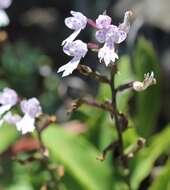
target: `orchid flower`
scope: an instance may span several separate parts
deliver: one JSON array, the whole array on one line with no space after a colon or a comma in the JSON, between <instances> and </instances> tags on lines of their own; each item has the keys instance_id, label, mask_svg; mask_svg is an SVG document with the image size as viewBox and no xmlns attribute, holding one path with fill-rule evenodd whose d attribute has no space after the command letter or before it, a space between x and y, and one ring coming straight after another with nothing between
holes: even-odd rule
<instances>
[{"instance_id":1,"label":"orchid flower","mask_svg":"<svg viewBox=\"0 0 170 190\"><path fill-rule=\"evenodd\" d=\"M8 88L5 88L0 94L0 105L1 103L0 110L0 126L2 125L5 120L5 115L3 115L7 112L8 114L8 112L13 106L17 104L18 100L18 96L16 92L12 89Z\"/></svg>"},{"instance_id":2,"label":"orchid flower","mask_svg":"<svg viewBox=\"0 0 170 190\"><path fill-rule=\"evenodd\" d=\"M23 118L20 119L16 124L17 130L22 132L22 134L25 134L29 132L33 132L35 128L35 118L37 118L42 112L42 107L41 109L40 103L36 98L32 98L30 99L21 101L21 102L20 106L22 111L24 114Z\"/></svg>"},{"instance_id":3,"label":"orchid flower","mask_svg":"<svg viewBox=\"0 0 170 190\"><path fill-rule=\"evenodd\" d=\"M81 59L81 58L85 57L85 56L87 52L88 51L87 46L85 43L80 40L75 40L77 41L74 41L70 43L65 45L63 48L64 53L65 53L70 56L73 56L73 59L66 64L60 67L57 72L60 73L58 72L63 72L62 78L63 77L68 76L70 74L76 69Z\"/></svg>"},{"instance_id":4,"label":"orchid flower","mask_svg":"<svg viewBox=\"0 0 170 190\"><path fill-rule=\"evenodd\" d=\"M9 23L9 18L5 11L3 10L9 7L11 5L12 1L13 0L0 0L0 27L3 27L8 25Z\"/></svg>"},{"instance_id":5,"label":"orchid flower","mask_svg":"<svg viewBox=\"0 0 170 190\"><path fill-rule=\"evenodd\" d=\"M115 44L119 44L123 42L126 38L127 37L127 33L129 30L129 22L127 22L129 15L126 11L124 21L120 27L118 27L114 25L111 24L111 19L109 16L105 15L99 15L99 16L96 20L96 25L99 29L96 33L96 38L100 43L104 43L104 45L100 50L99 48L98 57L101 63L103 59L107 67L111 62L114 63L117 58L118 60L118 56L116 52L115 51ZM128 23L128 31L126 26Z\"/></svg>"},{"instance_id":6,"label":"orchid flower","mask_svg":"<svg viewBox=\"0 0 170 190\"><path fill-rule=\"evenodd\" d=\"M86 15L85 17L82 13L78 12L72 11L70 12L72 16L73 17L69 17L65 19L65 25L69 28L75 31L67 38L62 42L62 45L67 45L69 43L73 42L78 35L81 31L81 30L85 28L87 23L87 20Z\"/></svg>"},{"instance_id":7,"label":"orchid flower","mask_svg":"<svg viewBox=\"0 0 170 190\"><path fill-rule=\"evenodd\" d=\"M12 89L8 88L5 88L0 94L0 105L1 103L0 110L0 116L1 116L6 112L11 109L15 104L16 106L16 104L18 100L18 96L16 92Z\"/></svg>"}]
</instances>

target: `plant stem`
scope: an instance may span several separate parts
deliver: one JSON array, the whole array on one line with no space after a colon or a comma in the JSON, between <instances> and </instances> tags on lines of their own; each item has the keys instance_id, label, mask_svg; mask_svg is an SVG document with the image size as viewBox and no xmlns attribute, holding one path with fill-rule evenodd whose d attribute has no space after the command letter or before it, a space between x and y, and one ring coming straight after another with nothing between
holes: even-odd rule
<instances>
[{"instance_id":1,"label":"plant stem","mask_svg":"<svg viewBox=\"0 0 170 190\"><path fill-rule=\"evenodd\" d=\"M124 158L123 151L123 143L122 134L119 122L119 117L118 119L119 113L117 109L116 97L115 82L115 75L117 71L117 69L116 65L113 65L111 68L111 76L110 83L112 98L112 104L113 108L115 115L114 113L115 122L115 126L117 131L118 137L119 149L119 153L121 161L123 161L123 156Z\"/></svg>"},{"instance_id":2,"label":"plant stem","mask_svg":"<svg viewBox=\"0 0 170 190\"><path fill-rule=\"evenodd\" d=\"M124 155L123 146L123 140L121 128L121 125L119 121L119 116L120 114L117 108L117 104L116 100L117 92L125 89L131 87L131 83L126 84L122 86L117 89L115 87L115 75L117 72L117 66L115 63L111 68L111 76L110 83L112 98L112 105L114 112L115 126L117 131L118 137L118 151L121 163L124 168L127 168L127 160L128 162L126 155ZM125 180L128 186L129 190L131 190L130 178L130 174L128 174L125 178ZM113 119L113 115L111 115L112 117Z\"/></svg>"}]
</instances>

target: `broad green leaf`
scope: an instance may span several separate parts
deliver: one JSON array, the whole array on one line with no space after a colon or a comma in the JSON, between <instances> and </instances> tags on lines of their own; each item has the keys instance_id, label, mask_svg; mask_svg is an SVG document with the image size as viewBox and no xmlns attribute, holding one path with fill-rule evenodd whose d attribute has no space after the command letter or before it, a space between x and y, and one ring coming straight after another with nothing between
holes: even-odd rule
<instances>
[{"instance_id":1,"label":"broad green leaf","mask_svg":"<svg viewBox=\"0 0 170 190\"><path fill-rule=\"evenodd\" d=\"M153 167L155 162L163 153L168 151L170 146L170 140L169 136L170 132L170 125L168 125L163 131L156 135L151 138L149 142L149 145L141 150L132 161L132 170L131 182L133 189L138 189L138 187L142 181L143 180L149 175Z\"/></svg>"},{"instance_id":2,"label":"broad green leaf","mask_svg":"<svg viewBox=\"0 0 170 190\"><path fill-rule=\"evenodd\" d=\"M2 153L7 150L10 146L11 144L15 142L19 135L17 131L16 130L15 126L7 125L9 124L3 124L5 125L1 126L0 131L0 142L1 140L0 147L0 153Z\"/></svg>"},{"instance_id":3,"label":"broad green leaf","mask_svg":"<svg viewBox=\"0 0 170 190\"><path fill-rule=\"evenodd\" d=\"M136 49L135 57L134 62L134 66L137 77L137 79L143 81L144 75L144 74L149 72L154 71L155 76L157 81L157 84L148 88L148 89L142 92L137 93L136 96L136 121L137 129L140 135L147 137L149 136L156 123L158 112L159 114L160 102L161 98L160 97L160 70L157 57L151 43L147 41L143 38L139 38Z\"/></svg>"},{"instance_id":4,"label":"broad green leaf","mask_svg":"<svg viewBox=\"0 0 170 190\"><path fill-rule=\"evenodd\" d=\"M170 161L169 159L164 167L163 166L159 175L160 176L158 176L154 179L153 183L149 189L150 190L168 190L170 186Z\"/></svg>"},{"instance_id":5,"label":"broad green leaf","mask_svg":"<svg viewBox=\"0 0 170 190\"><path fill-rule=\"evenodd\" d=\"M69 172L71 176L75 178L80 185L86 190L100 190L107 189L107 190L111 189L111 181L112 183L111 174L111 170L107 164L106 162L100 163L102 162L97 161L96 158L99 154L99 153L93 146L93 145L88 142L82 137L71 134L62 128L55 125L48 127L44 132L43 131L42 138L44 143L47 148L49 149L51 157L57 162L61 162L65 167L68 173Z\"/></svg>"}]
</instances>

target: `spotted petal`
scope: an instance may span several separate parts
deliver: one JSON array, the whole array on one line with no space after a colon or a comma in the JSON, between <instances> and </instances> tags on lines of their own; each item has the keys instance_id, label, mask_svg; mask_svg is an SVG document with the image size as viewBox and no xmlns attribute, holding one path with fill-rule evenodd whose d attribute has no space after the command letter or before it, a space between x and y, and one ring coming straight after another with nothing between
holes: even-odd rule
<instances>
[{"instance_id":1,"label":"spotted petal","mask_svg":"<svg viewBox=\"0 0 170 190\"><path fill-rule=\"evenodd\" d=\"M72 73L77 67L79 63L81 58L79 57L74 57L71 61L64 65L59 68L57 72L60 73L58 72L63 72L62 77L68 76L68 75L72 74Z\"/></svg>"}]
</instances>

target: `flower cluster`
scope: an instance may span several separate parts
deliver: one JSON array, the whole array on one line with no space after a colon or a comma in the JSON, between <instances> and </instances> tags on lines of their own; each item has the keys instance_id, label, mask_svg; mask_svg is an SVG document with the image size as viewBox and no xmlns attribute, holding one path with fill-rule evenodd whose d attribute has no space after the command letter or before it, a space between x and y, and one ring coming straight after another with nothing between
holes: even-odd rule
<instances>
[{"instance_id":1,"label":"flower cluster","mask_svg":"<svg viewBox=\"0 0 170 190\"><path fill-rule=\"evenodd\" d=\"M58 72L63 72L63 77L68 75L72 73L77 67L82 57L83 58L87 54L88 50L88 45L80 40L75 40L81 30L85 29L86 25L88 24L94 28L95 28L96 32L96 39L99 43L104 44L103 47L99 48L98 51L98 57L100 62L104 62L107 67L110 64L114 64L116 59L118 59L118 55L116 51L115 45L118 44L122 43L126 38L130 28L130 18L133 12L129 11L128 10L125 14L123 22L118 26L112 24L112 18L105 14L99 15L95 22L89 19L81 13L79 12L71 11L71 13L72 17L65 18L65 22L66 26L74 31L71 35L62 42L63 49L64 53L65 53L70 56L73 56L73 58L70 62L63 66L58 69Z\"/></svg>"},{"instance_id":2,"label":"flower cluster","mask_svg":"<svg viewBox=\"0 0 170 190\"><path fill-rule=\"evenodd\" d=\"M5 88L0 94L0 105L1 103L0 110L0 126L5 122L9 123L10 124L16 125L17 130L22 132L22 134L27 134L25 133L32 132L35 128L35 118L36 118L42 113L42 109L40 105L40 102L35 98L31 98L27 100L22 100L20 103L20 108L24 115L22 118L19 114L13 114L11 110L11 109L19 103L19 98L17 94L14 90L9 88Z\"/></svg>"},{"instance_id":3,"label":"flower cluster","mask_svg":"<svg viewBox=\"0 0 170 190\"><path fill-rule=\"evenodd\" d=\"M5 11L3 10L9 7L11 5L12 1L13 0L0 0L0 27L3 27L8 25L9 23L9 18Z\"/></svg>"}]
</instances>

